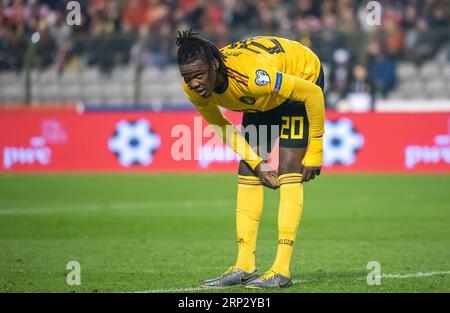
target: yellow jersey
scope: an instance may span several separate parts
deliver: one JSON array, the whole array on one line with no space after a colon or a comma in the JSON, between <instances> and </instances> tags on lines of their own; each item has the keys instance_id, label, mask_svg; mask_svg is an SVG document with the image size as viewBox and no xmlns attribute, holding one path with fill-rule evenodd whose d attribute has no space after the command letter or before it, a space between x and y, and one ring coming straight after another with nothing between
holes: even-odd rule
<instances>
[{"instance_id":1,"label":"yellow jersey","mask_svg":"<svg viewBox=\"0 0 450 313\"><path fill-rule=\"evenodd\" d=\"M321 64L317 56L308 48L297 42L282 38L267 36L259 36L231 44L221 49L227 71L224 88L220 91L214 90L208 98L204 98L194 91L184 82L183 86L187 97L195 106L198 112L206 119L209 124L213 125L224 141L254 169L262 160L251 148L239 132L234 128L230 129L231 123L220 113L219 106L233 111L250 112L262 112L270 110L280 105L288 98L304 102L308 116L310 127L310 144L303 162L304 166L320 166L322 161L322 137L324 129L324 102L322 90L315 84L320 74Z\"/></svg>"},{"instance_id":2,"label":"yellow jersey","mask_svg":"<svg viewBox=\"0 0 450 313\"><path fill-rule=\"evenodd\" d=\"M189 89L188 85L184 82L184 89L187 96L195 106L201 107L211 103L235 111L251 112L268 111L280 105L290 96L293 88L293 82L286 79L282 75L291 75L315 83L319 77L321 64L319 59L310 49L295 41L277 37L260 36L230 44L220 50L225 59L224 62L227 68L226 88L222 93L214 92L207 98L203 98L194 91Z\"/></svg>"}]
</instances>

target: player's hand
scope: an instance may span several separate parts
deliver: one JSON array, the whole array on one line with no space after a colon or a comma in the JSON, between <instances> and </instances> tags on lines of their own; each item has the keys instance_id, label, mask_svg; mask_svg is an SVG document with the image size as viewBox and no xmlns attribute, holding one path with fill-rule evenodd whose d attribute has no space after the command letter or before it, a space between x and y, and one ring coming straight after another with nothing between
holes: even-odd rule
<instances>
[{"instance_id":1,"label":"player's hand","mask_svg":"<svg viewBox=\"0 0 450 313\"><path fill-rule=\"evenodd\" d=\"M316 177L314 176L319 176L321 171L321 166L302 166L302 180L303 182L307 182L314 179Z\"/></svg>"},{"instance_id":2,"label":"player's hand","mask_svg":"<svg viewBox=\"0 0 450 313\"><path fill-rule=\"evenodd\" d=\"M315 177L320 175L322 165L323 155L323 136L316 138L310 138L307 151L302 161L302 165L301 169L302 175L302 181L307 182L314 179Z\"/></svg>"},{"instance_id":3,"label":"player's hand","mask_svg":"<svg viewBox=\"0 0 450 313\"><path fill-rule=\"evenodd\" d=\"M263 161L263 162L259 163L257 167L256 166L255 171L259 177L263 185L269 188L274 189L278 189L280 186L278 180L278 176L277 174L270 165Z\"/></svg>"}]
</instances>

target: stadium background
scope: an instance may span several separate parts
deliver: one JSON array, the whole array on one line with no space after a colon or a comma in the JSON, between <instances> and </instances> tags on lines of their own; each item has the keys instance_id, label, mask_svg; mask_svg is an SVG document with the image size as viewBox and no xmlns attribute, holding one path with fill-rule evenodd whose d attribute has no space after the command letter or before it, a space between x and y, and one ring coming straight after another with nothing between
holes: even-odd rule
<instances>
[{"instance_id":1,"label":"stadium background","mask_svg":"<svg viewBox=\"0 0 450 313\"><path fill-rule=\"evenodd\" d=\"M237 158L229 149L206 138L200 143L193 138L207 127L184 96L175 58L174 38L177 30L196 25L203 36L220 46L256 35L277 35L297 40L312 48L322 60L325 72L327 113L323 175L306 189L307 209L297 256L301 253L302 267L296 267L294 274L308 282L293 291L374 291L365 285L355 285L366 273L365 264L373 257L366 245L375 244L375 253L394 275L406 275L406 279L383 285L378 291L449 291L449 200L448 194L450 166L450 1L440 0L417 1L405 0L381 1L382 11L381 25L368 25L367 1L337 0L310 1L158 0L81 0L81 26L70 26L67 22L67 1L47 0L2 0L0 12L0 190L2 291L103 291L166 290L191 291L197 280L221 271L224 262L232 262L233 220ZM261 229L262 264L269 263L276 224L277 194L268 192L266 222ZM80 260L88 269L88 278L78 289L57 278L71 259ZM180 124L190 131L192 144L184 159L174 159L174 145L181 134L173 131ZM194 261L193 255L204 254L204 237L213 229L221 229L210 238L215 256L205 255ZM186 258L196 265L186 275L179 268ZM240 113L224 112L236 124L240 124ZM437 273L418 282L416 272ZM165 281L153 281L161 273L167 274ZM72 248L64 246L64 238L73 241ZM337 246L341 253L327 250L326 246ZM37 175L21 175L17 173L41 173ZM177 195L169 190L177 185ZM111 278L106 280L102 266Z\"/></svg>"}]
</instances>

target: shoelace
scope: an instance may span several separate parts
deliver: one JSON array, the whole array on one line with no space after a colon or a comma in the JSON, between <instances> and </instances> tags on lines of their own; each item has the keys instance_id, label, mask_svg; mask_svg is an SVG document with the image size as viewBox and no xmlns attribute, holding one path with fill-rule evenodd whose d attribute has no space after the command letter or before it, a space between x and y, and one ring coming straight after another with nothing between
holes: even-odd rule
<instances>
[{"instance_id":1,"label":"shoelace","mask_svg":"<svg viewBox=\"0 0 450 313\"><path fill-rule=\"evenodd\" d=\"M274 271L270 270L266 272L261 276L262 281L263 280L266 281L271 279L275 277L276 273Z\"/></svg>"},{"instance_id":2,"label":"shoelace","mask_svg":"<svg viewBox=\"0 0 450 313\"><path fill-rule=\"evenodd\" d=\"M231 266L221 275L222 277L228 274L233 272L234 270L234 266Z\"/></svg>"}]
</instances>

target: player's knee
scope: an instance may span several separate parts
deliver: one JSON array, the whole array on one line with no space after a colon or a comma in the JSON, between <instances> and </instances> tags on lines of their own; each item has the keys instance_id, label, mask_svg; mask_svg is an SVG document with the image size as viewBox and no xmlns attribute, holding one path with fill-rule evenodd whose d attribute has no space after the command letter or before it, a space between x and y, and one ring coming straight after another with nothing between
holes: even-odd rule
<instances>
[{"instance_id":1,"label":"player's knee","mask_svg":"<svg viewBox=\"0 0 450 313\"><path fill-rule=\"evenodd\" d=\"M241 160L239 166L238 174L244 176L257 176L247 163L245 161Z\"/></svg>"},{"instance_id":2,"label":"player's knee","mask_svg":"<svg viewBox=\"0 0 450 313\"><path fill-rule=\"evenodd\" d=\"M301 173L301 170L300 165L294 164L296 165L286 164L280 164L278 168L278 175L293 174L297 174Z\"/></svg>"}]
</instances>

